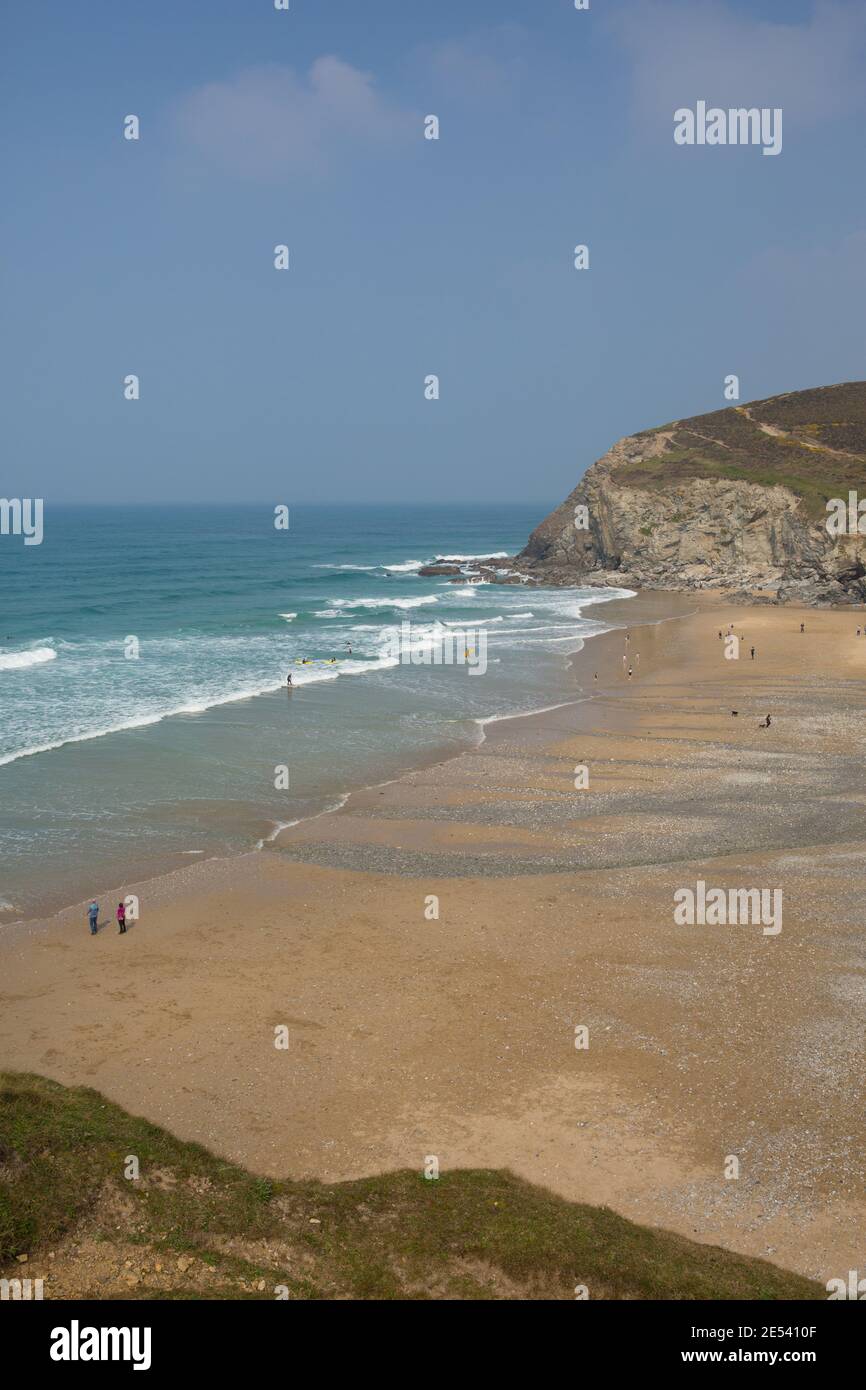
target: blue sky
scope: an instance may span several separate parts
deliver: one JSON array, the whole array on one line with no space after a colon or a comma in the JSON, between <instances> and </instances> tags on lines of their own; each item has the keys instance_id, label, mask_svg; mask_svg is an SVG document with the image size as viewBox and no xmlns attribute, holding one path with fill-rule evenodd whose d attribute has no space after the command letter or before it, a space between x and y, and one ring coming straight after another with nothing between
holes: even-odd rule
<instances>
[{"instance_id":1,"label":"blue sky","mask_svg":"<svg viewBox=\"0 0 866 1390\"><path fill-rule=\"evenodd\" d=\"M743 399L866 376L866 6L860 1L593 0L585 13L565 0L294 0L284 14L269 0L150 0L140 3L7 0L2 12L3 191L2 493L58 501L560 501L588 465L624 433L720 406L725 375L739 374ZM676 147L672 112L702 99L721 106L783 107L784 150L774 159L755 148ZM442 126L438 143L423 139L423 118L435 112ZM273 246L289 244L291 270L273 270ZM590 245L590 270L573 270L575 244ZM141 400L123 400L126 374L141 377ZM141 140L122 139L123 118L139 115ZM439 374L441 399L424 400L424 378Z\"/></svg>"}]
</instances>

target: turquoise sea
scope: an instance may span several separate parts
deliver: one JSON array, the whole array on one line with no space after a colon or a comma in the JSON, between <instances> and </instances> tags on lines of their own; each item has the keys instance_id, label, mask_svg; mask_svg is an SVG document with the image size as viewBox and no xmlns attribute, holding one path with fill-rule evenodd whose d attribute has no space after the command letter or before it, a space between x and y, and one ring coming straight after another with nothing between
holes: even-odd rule
<instances>
[{"instance_id":1,"label":"turquoise sea","mask_svg":"<svg viewBox=\"0 0 866 1390\"><path fill-rule=\"evenodd\" d=\"M515 554L550 505L531 506L309 506L291 510L288 530L277 530L269 506L46 508L42 545L25 546L21 537L0 536L0 922L17 920L203 857L255 847L282 826L332 806L352 788L381 781L424 760L480 741L484 721L567 699L566 659L586 635L605 628L603 600L617 592L474 584L473 558ZM487 642L487 671L394 658L393 633L405 622L411 650L422 654L442 630L480 627ZM463 567L456 581L418 576L421 564L445 556ZM289 669L297 687L290 697L284 686Z\"/></svg>"}]
</instances>

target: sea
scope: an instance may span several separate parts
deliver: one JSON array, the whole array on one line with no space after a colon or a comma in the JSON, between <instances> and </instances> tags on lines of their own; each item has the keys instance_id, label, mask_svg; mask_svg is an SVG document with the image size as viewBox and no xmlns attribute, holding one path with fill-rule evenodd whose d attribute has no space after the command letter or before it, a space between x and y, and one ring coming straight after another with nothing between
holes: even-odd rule
<instances>
[{"instance_id":1,"label":"sea","mask_svg":"<svg viewBox=\"0 0 866 1390\"><path fill-rule=\"evenodd\" d=\"M267 505L45 507L43 543L27 546L21 536L0 535L0 924L32 917L200 859L263 847L285 826L340 804L349 793L480 743L488 722L575 698L567 661L588 635L605 630L604 601L629 592L478 583L476 565L483 558L504 571L551 503L515 505L298 506L285 517ZM456 576L421 577L420 567L439 559L460 566ZM436 644L455 653L454 664L428 656ZM457 642L443 646L442 634L452 631Z\"/></svg>"}]
</instances>

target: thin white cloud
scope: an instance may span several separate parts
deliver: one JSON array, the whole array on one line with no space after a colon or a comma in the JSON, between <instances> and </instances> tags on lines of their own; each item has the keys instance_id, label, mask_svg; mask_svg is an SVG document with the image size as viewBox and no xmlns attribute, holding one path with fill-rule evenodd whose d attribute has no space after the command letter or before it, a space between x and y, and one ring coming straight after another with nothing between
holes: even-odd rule
<instances>
[{"instance_id":1,"label":"thin white cloud","mask_svg":"<svg viewBox=\"0 0 866 1390\"><path fill-rule=\"evenodd\" d=\"M305 75L280 64L245 69L229 80L207 84L193 91L181 104L178 117L182 137L211 163L251 177L278 178L292 173L319 172L345 155L389 149L422 132L421 118L389 102L376 89L373 77L332 55L317 59Z\"/></svg>"},{"instance_id":2,"label":"thin white cloud","mask_svg":"<svg viewBox=\"0 0 866 1390\"><path fill-rule=\"evenodd\" d=\"M643 121L669 120L675 108L694 105L699 98L724 108L744 106L783 107L785 122L811 124L836 117L860 106L864 99L863 67L866 56L866 4L861 0L817 0L807 22L767 21L751 17L720 0L632 0L612 17L611 26L631 55L637 116Z\"/></svg>"}]
</instances>

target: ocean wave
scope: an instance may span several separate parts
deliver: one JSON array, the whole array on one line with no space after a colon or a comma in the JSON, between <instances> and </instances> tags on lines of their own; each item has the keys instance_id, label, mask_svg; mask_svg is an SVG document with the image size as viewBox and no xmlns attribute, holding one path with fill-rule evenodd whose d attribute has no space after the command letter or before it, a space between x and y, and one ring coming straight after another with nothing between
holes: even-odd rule
<instances>
[{"instance_id":1,"label":"ocean wave","mask_svg":"<svg viewBox=\"0 0 866 1390\"><path fill-rule=\"evenodd\" d=\"M629 596L631 590L593 591L578 589L533 592L534 613L509 610L509 599L524 602L528 594L498 589L476 596L477 585L437 585L435 594L394 597L386 590L399 588L399 581L382 585L361 578L356 587L380 590L376 597L325 599L334 606L316 612L316 618L338 620L337 632L322 625L318 633L302 640L300 630L276 630L270 615L267 630L215 635L203 630L148 638L148 661L139 668L116 662L118 638L84 636L73 642L44 634L27 650L0 650L0 675L63 658L47 682L57 689L59 705L45 708L31 701L39 724L31 722L30 689L41 678L7 678L4 695L13 707L0 765L112 734L142 729L173 717L194 717L214 707L244 701L285 690L285 671L291 669L295 686L382 670L400 664L375 639L358 641L355 657L338 658L333 667L321 661L307 667L297 666L297 656L332 650L354 634L373 634L411 614L413 642L424 648L433 642L427 624L435 619L429 608L438 604L437 615L453 612L466 616L445 621L449 631L471 625L491 624L491 642L500 648L514 639L514 647L576 645L595 628L601 613L594 605ZM82 673L93 690L94 705L87 709L82 703ZM502 609L498 615L475 616L492 602ZM534 621L532 630L513 629L513 621ZM299 615L285 611L278 616L288 624ZM577 623L585 611L596 618ZM277 589L277 596L303 597Z\"/></svg>"},{"instance_id":2,"label":"ocean wave","mask_svg":"<svg viewBox=\"0 0 866 1390\"><path fill-rule=\"evenodd\" d=\"M466 617L455 620L444 620L443 625L447 627L463 628L467 626L480 627L502 622L506 620L503 615L491 616L487 616L471 615L467 614Z\"/></svg>"},{"instance_id":3,"label":"ocean wave","mask_svg":"<svg viewBox=\"0 0 866 1390\"><path fill-rule=\"evenodd\" d=\"M192 700L165 710L144 712L106 726L80 732L0 756L0 765L5 765L26 757L56 750L69 745L151 726L171 717L201 713L212 707L253 698L281 689L284 681L276 682L270 681L262 685L221 695Z\"/></svg>"},{"instance_id":4,"label":"ocean wave","mask_svg":"<svg viewBox=\"0 0 866 1390\"><path fill-rule=\"evenodd\" d=\"M404 563L388 565L384 565L380 568L393 573L411 572L416 571L423 567L426 562L412 560Z\"/></svg>"},{"instance_id":5,"label":"ocean wave","mask_svg":"<svg viewBox=\"0 0 866 1390\"><path fill-rule=\"evenodd\" d=\"M405 610L438 603L438 596L427 596L411 598L374 598L352 599L335 599L329 600L335 609L350 610L359 608L364 609L383 609L394 608Z\"/></svg>"},{"instance_id":6,"label":"ocean wave","mask_svg":"<svg viewBox=\"0 0 866 1390\"><path fill-rule=\"evenodd\" d=\"M436 555L435 559L435 563L464 563L474 561L480 561L496 559L508 558L508 552L497 552L493 553L472 555L470 554Z\"/></svg>"},{"instance_id":7,"label":"ocean wave","mask_svg":"<svg viewBox=\"0 0 866 1390\"><path fill-rule=\"evenodd\" d=\"M151 726L169 718L202 714L213 708L263 696L285 688L284 678L273 677L257 685L220 694L203 695L199 698L189 699L164 710L143 712L118 722L28 747L0 756L0 766L42 753L54 751L66 746ZM355 675L392 666L398 664L396 658L380 656L366 661L347 659L327 668L311 669L293 667L293 683L294 687L335 680L341 675Z\"/></svg>"},{"instance_id":8,"label":"ocean wave","mask_svg":"<svg viewBox=\"0 0 866 1390\"><path fill-rule=\"evenodd\" d=\"M43 647L21 652L14 652L0 653L0 670L19 670L46 663L56 659L57 655L56 651L47 647Z\"/></svg>"}]
</instances>

